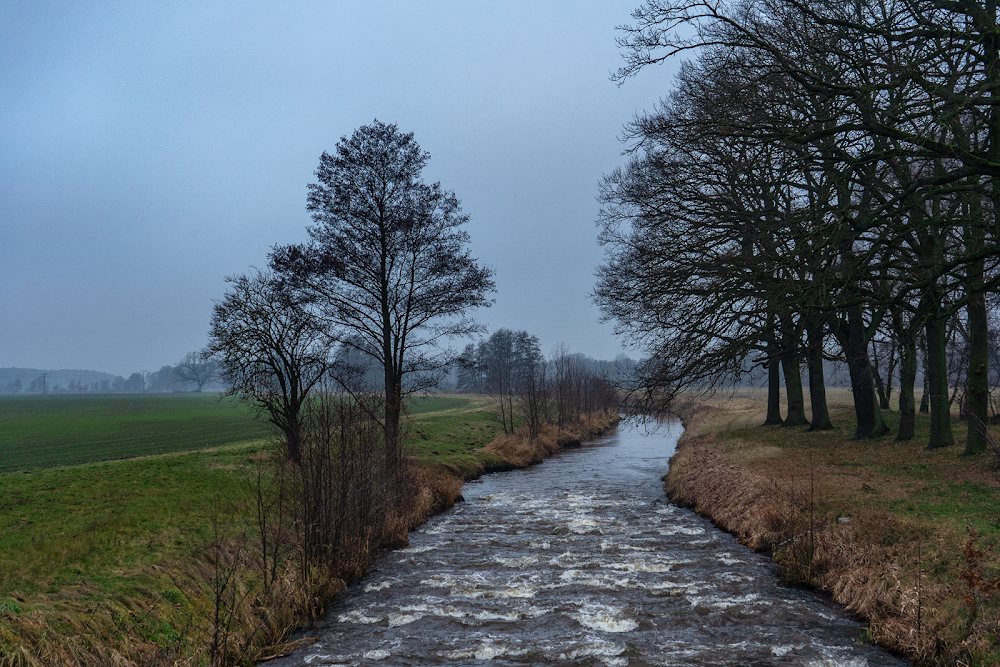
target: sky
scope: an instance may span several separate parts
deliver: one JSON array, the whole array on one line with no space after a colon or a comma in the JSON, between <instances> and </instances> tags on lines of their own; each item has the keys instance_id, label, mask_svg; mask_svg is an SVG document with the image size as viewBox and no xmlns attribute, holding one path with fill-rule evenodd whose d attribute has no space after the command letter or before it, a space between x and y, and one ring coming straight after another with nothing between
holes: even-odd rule
<instances>
[{"instance_id":1,"label":"sky","mask_svg":"<svg viewBox=\"0 0 1000 667\"><path fill-rule=\"evenodd\" d=\"M264 264L271 246L307 240L306 194L321 153L372 119L395 123L432 155L423 177L455 192L468 216L472 255L496 272L495 306L477 313L490 332L503 326L537 335L547 353L560 343L592 357L612 359L624 350L589 297L603 252L596 242L599 180L623 162L622 126L668 93L675 64L649 68L619 88L608 76L622 64L615 27L628 21L639 0L579 2L185 2L46 2L42 0L4 0L0 5L0 366L91 369L122 374L160 368L205 345L213 302L223 296L226 277Z\"/></svg>"}]
</instances>

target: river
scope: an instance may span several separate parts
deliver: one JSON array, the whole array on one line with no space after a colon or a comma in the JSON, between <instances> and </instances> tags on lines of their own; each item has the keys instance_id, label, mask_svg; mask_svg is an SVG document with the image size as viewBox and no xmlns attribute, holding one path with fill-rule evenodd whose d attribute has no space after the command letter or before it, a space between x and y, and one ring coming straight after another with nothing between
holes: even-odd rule
<instances>
[{"instance_id":1,"label":"river","mask_svg":"<svg viewBox=\"0 0 1000 667\"><path fill-rule=\"evenodd\" d=\"M905 665L880 649L860 641L865 627L828 601L811 593L781 586L770 560L749 550L693 512L666 503L660 482L682 428L671 422L650 433L643 427L625 426L579 449L567 451L534 468L490 475L465 485L465 502L436 517L410 536L410 546L381 556L372 573L331 609L327 618L307 631L319 641L289 656L266 663L267 667L350 665L603 665L614 667L653 665Z\"/></svg>"}]
</instances>

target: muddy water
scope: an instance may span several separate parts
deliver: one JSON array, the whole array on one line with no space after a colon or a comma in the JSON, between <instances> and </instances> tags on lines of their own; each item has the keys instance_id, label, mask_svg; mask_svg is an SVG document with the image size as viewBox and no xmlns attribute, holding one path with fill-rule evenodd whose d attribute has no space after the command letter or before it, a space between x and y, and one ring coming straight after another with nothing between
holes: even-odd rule
<instances>
[{"instance_id":1,"label":"muddy water","mask_svg":"<svg viewBox=\"0 0 1000 667\"><path fill-rule=\"evenodd\" d=\"M542 663L560 665L904 665L876 647L859 642L864 627L815 595L778 586L773 566L692 512L665 503L660 481L681 429L676 423L651 433L628 426L580 449L566 452L533 469L491 475L465 486L466 501L412 533L409 547L383 556L372 573L307 634L320 637L311 647L266 664L270 667L310 665L518 665Z\"/></svg>"}]
</instances>

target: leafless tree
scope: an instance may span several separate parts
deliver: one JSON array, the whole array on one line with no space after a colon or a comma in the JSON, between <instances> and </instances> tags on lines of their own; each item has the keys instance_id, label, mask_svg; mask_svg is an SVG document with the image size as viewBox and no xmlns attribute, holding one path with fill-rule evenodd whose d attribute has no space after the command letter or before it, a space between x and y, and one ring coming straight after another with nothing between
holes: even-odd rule
<instances>
[{"instance_id":1,"label":"leafless tree","mask_svg":"<svg viewBox=\"0 0 1000 667\"><path fill-rule=\"evenodd\" d=\"M199 352L189 352L174 368L174 374L177 379L183 382L197 384L196 392L201 392L205 384L216 378L219 372L219 362L204 350Z\"/></svg>"},{"instance_id":2,"label":"leafless tree","mask_svg":"<svg viewBox=\"0 0 1000 667\"><path fill-rule=\"evenodd\" d=\"M480 266L467 250L468 234L460 228L468 221L453 193L423 182L420 175L429 158L410 134L377 120L340 139L333 155L323 152L316 174L318 182L310 185L307 206L315 224L307 229L312 240L305 244L273 248L271 266L310 296L312 312L323 321L331 336L371 358L384 372L384 434L387 467L397 466L400 459L400 421L404 395L435 385L454 356L440 345L450 338L470 335L482 329L470 316L472 310L492 304L487 295L495 289L491 270Z\"/></svg>"},{"instance_id":3,"label":"leafless tree","mask_svg":"<svg viewBox=\"0 0 1000 667\"><path fill-rule=\"evenodd\" d=\"M215 304L209 335L208 351L220 361L222 378L230 387L226 394L238 397L263 414L283 435L287 459L298 462L301 448L303 409L310 392L320 381L331 364L330 340L322 324L307 308L301 296L284 280L269 271L255 270L247 274L226 278L230 286L222 299Z\"/></svg>"}]
</instances>

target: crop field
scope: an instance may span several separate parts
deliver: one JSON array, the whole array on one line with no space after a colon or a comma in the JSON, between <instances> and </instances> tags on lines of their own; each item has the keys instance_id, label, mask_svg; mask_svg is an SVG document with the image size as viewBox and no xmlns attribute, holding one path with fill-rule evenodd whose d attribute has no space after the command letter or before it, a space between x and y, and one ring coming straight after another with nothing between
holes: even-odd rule
<instances>
[{"instance_id":1,"label":"crop field","mask_svg":"<svg viewBox=\"0 0 1000 667\"><path fill-rule=\"evenodd\" d=\"M263 424L251 417L243 407L229 399L220 400L213 394L159 395L113 395L0 396L0 472L7 472L197 450L257 439L264 434Z\"/></svg>"}]
</instances>

